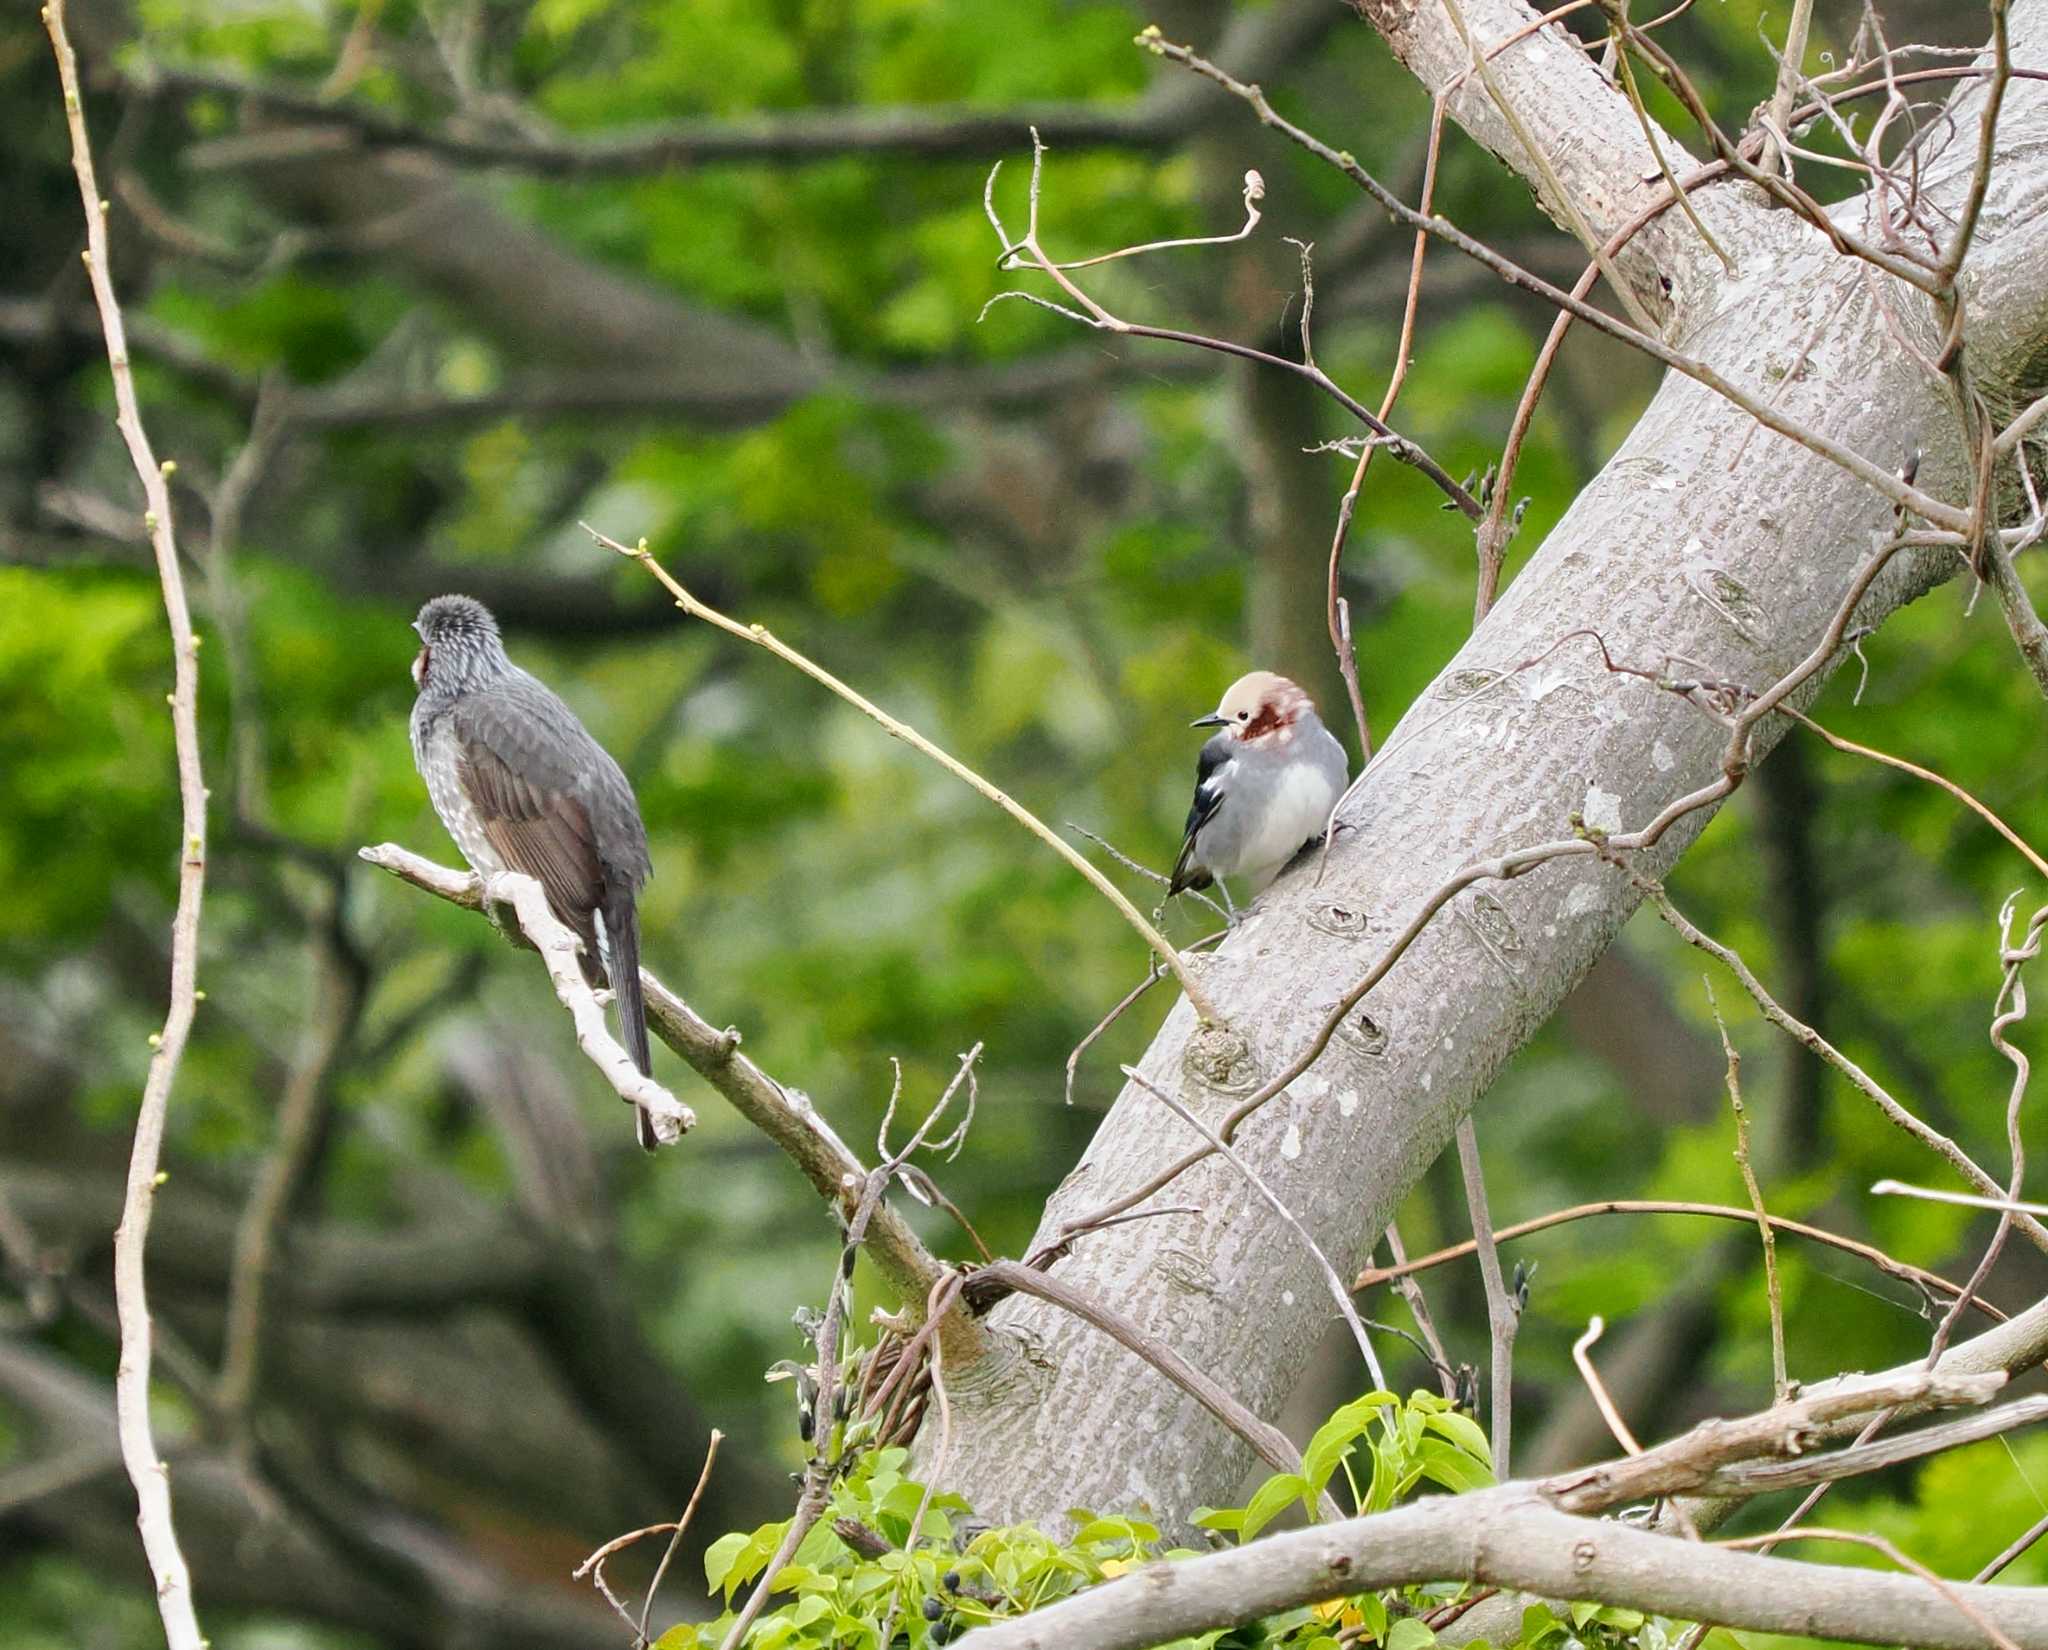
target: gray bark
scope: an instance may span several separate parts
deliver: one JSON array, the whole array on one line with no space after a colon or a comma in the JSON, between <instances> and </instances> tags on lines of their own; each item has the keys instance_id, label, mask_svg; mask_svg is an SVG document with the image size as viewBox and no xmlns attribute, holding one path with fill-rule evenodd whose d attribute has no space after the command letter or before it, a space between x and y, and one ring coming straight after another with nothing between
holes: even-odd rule
<instances>
[{"instance_id":1,"label":"gray bark","mask_svg":"<svg viewBox=\"0 0 2048 1650\"><path fill-rule=\"evenodd\" d=\"M1568 834L1573 813L1610 830L1634 829L1718 771L1725 729L1642 679L1606 674L1589 642L1560 638L1596 626L1617 659L1651 668L1683 658L1693 670L1765 688L1814 648L1856 569L1891 531L1892 508L1835 464L1765 429L1721 397L1675 374L1481 627L1388 737L1319 881L1311 865L1284 877L1206 968L1229 1031L1200 1028L1184 1001L1171 1013L1140 1068L1210 1122L1293 1058L1431 892L1471 860ZM1467 890L1437 917L1311 1070L1246 1124L1237 1144L1342 1268L1362 1261L1394 1208L1509 1058L1606 948L1636 903L1624 876L1582 858ZM1899 342L1934 339L1927 301L1832 251L1822 235L1742 184L1697 190L1693 202L1737 267L1731 277L1674 210L1618 260L1639 296L1668 304L1667 339L1872 462L1895 469L1921 450L1920 485L1950 501L1967 499L1951 399ZM1089 1328L1034 1300L1009 1300L991 1316L999 1353L954 1374L950 1482L988 1518L1054 1517L1070 1506L1151 1510L1173 1524L1238 1487L1248 1454L1183 1394ZM1210 1159L1158 1199L1202 1212L1126 1224L1081 1242L1058 1276L1137 1320L1266 1416L1276 1414L1332 1312L1311 1257L1225 1163ZM2015 81L2005 101L1999 164L1965 279L1969 369L1996 402L2033 393L2048 346L2047 92ZM1584 55L1554 27L1497 59L1497 75L1597 234L1606 235L1649 199L1655 169L1632 113ZM1040 1236L1148 1179L1199 1142L1133 1084L1046 1210ZM1432 90L1468 60L1435 0L1387 0L1366 10ZM1929 190L1953 211L1973 165L1979 88L1960 93L1955 139L1927 168ZM1896 560L1861 609L1872 624L1946 573L1948 560ZM1519 166L1523 154L1478 90L1466 89L1452 110L1480 140ZM2048 56L2048 0L2017 0L2011 21L2017 62ZM1496 41L1533 15L1516 0L1463 0L1475 36ZM1672 830L1637 868L1660 874L1709 821L1702 811ZM1666 139L1674 170L1695 164Z\"/></svg>"}]
</instances>

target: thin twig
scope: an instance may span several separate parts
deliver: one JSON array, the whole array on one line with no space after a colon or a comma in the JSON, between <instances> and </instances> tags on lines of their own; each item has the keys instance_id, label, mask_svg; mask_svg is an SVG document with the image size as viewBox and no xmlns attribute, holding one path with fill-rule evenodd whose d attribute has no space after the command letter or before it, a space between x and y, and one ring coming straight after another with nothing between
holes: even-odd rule
<instances>
[{"instance_id":1,"label":"thin twig","mask_svg":"<svg viewBox=\"0 0 2048 1650\"><path fill-rule=\"evenodd\" d=\"M1390 1220L1384 1237L1394 1261L1393 1282L1409 1309L1430 1361L1437 1371L1444 1395L1449 1398L1456 1391L1458 1376L1436 1326L1425 1295L1409 1269L1410 1264L1398 1226ZM1354 1281L1354 1289L1360 1286Z\"/></svg>"},{"instance_id":2,"label":"thin twig","mask_svg":"<svg viewBox=\"0 0 2048 1650\"><path fill-rule=\"evenodd\" d=\"M644 539L631 548L583 523L584 528L600 546L639 562L667 589L684 612L784 660L883 727L886 732L932 760L992 802L1054 850L1102 894L1172 972L1203 1021L1219 1022L1219 1015L1180 953L1147 921L1116 886L1058 834L1010 796L909 726L875 705L831 673L774 636L764 625L744 625L697 599L655 560Z\"/></svg>"},{"instance_id":3,"label":"thin twig","mask_svg":"<svg viewBox=\"0 0 2048 1650\"><path fill-rule=\"evenodd\" d=\"M1365 477L1378 443L1367 442L1361 449L1347 490L1340 505L1329 558L1326 585L1326 620L1359 738L1361 771L1372 762L1373 741L1359 678L1348 603L1340 593L1341 564ZM1390 418L1410 366L1428 238L1420 229L1414 236L1409 276L1393 370L1377 413L1382 422ZM1434 99L1420 194L1422 212L1431 212L1444 123L1444 99Z\"/></svg>"},{"instance_id":4,"label":"thin twig","mask_svg":"<svg viewBox=\"0 0 2048 1650\"><path fill-rule=\"evenodd\" d=\"M999 1260L973 1272L971 1282L983 1288L1029 1294L1072 1314L1119 1342L1192 1397L1249 1446L1277 1473L1301 1472L1302 1456L1284 1433L1256 1415L1164 1341L1140 1328L1124 1315L1045 1272L1012 1260ZM1341 1512L1326 1491L1322 1506L1326 1518L1341 1518Z\"/></svg>"},{"instance_id":5,"label":"thin twig","mask_svg":"<svg viewBox=\"0 0 2048 1650\"><path fill-rule=\"evenodd\" d=\"M1248 170L1244 175L1243 198L1246 220L1239 230L1228 234L1160 240L1122 248L1083 259L1061 261L1053 267L1063 271L1087 268L1124 258L1165 250L1205 247L1234 244L1249 239L1261 220L1259 204L1265 193L1264 180L1256 170ZM998 270L1010 271L1025 267L1011 260L1025 255L1026 248L1008 249L997 261Z\"/></svg>"},{"instance_id":6,"label":"thin twig","mask_svg":"<svg viewBox=\"0 0 2048 1650\"><path fill-rule=\"evenodd\" d=\"M1978 1572L1972 1579L1977 1584L1988 1583L2048 1533L2048 1513L2041 1518Z\"/></svg>"},{"instance_id":7,"label":"thin twig","mask_svg":"<svg viewBox=\"0 0 2048 1650\"><path fill-rule=\"evenodd\" d=\"M1994 1047L2015 1068L2005 1117L2011 1169L2006 1198L2016 1200L2024 1182L2026 1157L2020 1119L2030 1080L2030 1058L2008 1040L2011 1028L2026 1018L2028 1004L2023 972L2025 965L2039 957L2048 920L2048 906L2035 910L2021 942L2015 946L2011 933L2015 901L2009 897L2000 913L2002 978L1988 1035ZM1930 1367L1941 1358L1965 1305L1984 1283L2002 1251L2017 1211L2010 1207L2001 1209L1993 1234L1961 1295L1945 1314L1931 1339L1928 1361Z\"/></svg>"},{"instance_id":8,"label":"thin twig","mask_svg":"<svg viewBox=\"0 0 2048 1650\"><path fill-rule=\"evenodd\" d=\"M638 1634L643 1644L648 1642L648 1624L654 1599L684 1535L691 1523L710 1479L718 1450L725 1434L714 1427L709 1436L705 1461L698 1481L675 1528L674 1534L649 1583L638 1622Z\"/></svg>"},{"instance_id":9,"label":"thin twig","mask_svg":"<svg viewBox=\"0 0 2048 1650\"><path fill-rule=\"evenodd\" d=\"M1771 1340L1774 1402L1784 1403L1789 1395L1782 1299L1776 1261L1775 1237L1772 1224L1751 1162L1748 1120L1740 1089L1740 1055L1733 1045L1715 999L1711 981L1702 977L1725 1057L1725 1081L1735 1125L1736 1140L1734 1156L1754 1211L1763 1251Z\"/></svg>"},{"instance_id":10,"label":"thin twig","mask_svg":"<svg viewBox=\"0 0 2048 1650\"><path fill-rule=\"evenodd\" d=\"M1887 752L1857 743L1826 729L1803 712L1788 706L1782 708L1784 713L1837 750L1862 757L1909 774L1941 789L1982 818L2025 858L2038 874L2048 881L2048 862L1995 812L1966 789L1934 771Z\"/></svg>"},{"instance_id":11,"label":"thin twig","mask_svg":"<svg viewBox=\"0 0 2048 1650\"><path fill-rule=\"evenodd\" d=\"M1077 308L1017 290L999 293L984 306L983 312L1006 299L1020 299L1084 325L1128 337L1175 343L1251 361L1300 377L1339 404L1387 447L1396 459L1417 469L1473 521L1483 513L1478 501L1415 442L1397 432L1341 387L1310 359L1298 362L1234 341L1185 331L1130 322L1113 314L1066 275L1066 266L1045 253L1039 237L1039 204L1046 147L1034 128L1028 226L1023 237L1013 237L1001 221L994 204L994 187L1001 163L992 168L984 188L984 212L1003 244L1003 260L1028 255L1031 267L1049 276ZM1138 36L1150 48L1155 29Z\"/></svg>"},{"instance_id":12,"label":"thin twig","mask_svg":"<svg viewBox=\"0 0 2048 1650\"><path fill-rule=\"evenodd\" d=\"M1995 159L1997 127L2004 96L2012 75L2008 31L2008 0L1988 0L1994 63L1987 81L1986 99L1980 118L1978 149L1969 190L1957 219L1957 226L1949 247L1935 270L1942 287L1952 290L1973 238L1988 188Z\"/></svg>"},{"instance_id":13,"label":"thin twig","mask_svg":"<svg viewBox=\"0 0 2048 1650\"><path fill-rule=\"evenodd\" d=\"M1800 87L1800 69L1805 57L1810 26L1812 0L1792 0L1792 13L1788 24L1785 48L1780 58L1778 80L1767 110L1770 126L1777 132L1789 131L1794 98ZM1776 164L1776 139L1767 137L1761 163L1766 169ZM1789 176L1793 169L1788 154L1783 159L1785 173Z\"/></svg>"},{"instance_id":14,"label":"thin twig","mask_svg":"<svg viewBox=\"0 0 2048 1650\"><path fill-rule=\"evenodd\" d=\"M1737 953L1707 935L1674 907L1660 885L1644 879L1643 892L1661 918L1689 943L1717 959L1732 972L1768 1020L1824 1060L1876 1105L1886 1118L1943 1159L1973 1186L1994 1199L2003 1195L2005 1189L1949 1138L1915 1115L1815 1029L1796 1019L1777 1002ZM2021 1227L2040 1248L2048 1252L2048 1229L2030 1215L2022 1218Z\"/></svg>"},{"instance_id":15,"label":"thin twig","mask_svg":"<svg viewBox=\"0 0 2048 1650\"><path fill-rule=\"evenodd\" d=\"M149 1411L152 1328L146 1289L145 1254L169 1100L196 1011L196 971L206 852L205 792L197 722L197 652L173 530L166 464L159 465L141 419L120 305L112 286L106 203L97 183L84 116L76 58L65 27L64 0L48 0L41 11L58 67L72 156L88 233L84 259L105 339L120 429L147 501L144 521L154 552L172 646L173 688L170 697L180 797L179 893L172 929L170 999L162 1029L149 1039L154 1049L137 1116L121 1218L115 1237L115 1281L121 1348L116 1380L117 1424L122 1456L138 1498L138 1524L170 1650L203 1650L189 1574L173 1521L168 1469L156 1446Z\"/></svg>"},{"instance_id":16,"label":"thin twig","mask_svg":"<svg viewBox=\"0 0 2048 1650\"><path fill-rule=\"evenodd\" d=\"M1488 53L1481 50L1469 30L1458 0L1442 0L1443 7L1494 103L1544 187L1546 203L1564 218L1566 225L1598 264L1614 295L1645 335L1656 336L1661 329L1633 290L1609 260L1603 246L1580 211L1572 191L1567 189L1543 148L1521 118L1493 70Z\"/></svg>"},{"instance_id":17,"label":"thin twig","mask_svg":"<svg viewBox=\"0 0 2048 1650\"><path fill-rule=\"evenodd\" d=\"M1573 1359L1609 1431L1629 1456L1641 1456L1644 1451L1620 1415L1591 1361L1590 1348L1604 1334L1604 1319L1596 1314L1590 1320L1586 1329L1574 1343L1572 1350Z\"/></svg>"},{"instance_id":18,"label":"thin twig","mask_svg":"<svg viewBox=\"0 0 2048 1650\"><path fill-rule=\"evenodd\" d=\"M1185 47L1159 39L1147 39L1148 48L1195 71L1247 102L1261 121L1344 174L1398 221L1436 236L1506 280L1690 378L1742 409L1762 424L1842 468L1897 505L1948 531L1967 535L1974 525L1970 513L1937 499L1843 445L1769 406L1765 401L1733 384L1714 368L1667 345L1651 332L1628 325L1525 269L1442 218L1416 211L1362 168L1354 157L1336 150L1275 112L1258 87L1242 82Z\"/></svg>"},{"instance_id":19,"label":"thin twig","mask_svg":"<svg viewBox=\"0 0 2048 1650\"><path fill-rule=\"evenodd\" d=\"M855 1213L847 1227L826 1310L814 1340L817 1381L812 1455L805 1468L797 1505L783 1537L722 1642L719 1650L737 1650L768 1600L778 1576L826 1508L833 1483L848 1463L843 1447L835 1453L841 1392L841 1341L854 1260L891 1179L922 1149L965 1079L969 1084L983 1045L977 1043L961 1057L955 1076L898 1153L886 1151L886 1135L899 1092L894 1088L878 1136L879 1163L867 1176ZM936 1281L928 1298L947 1314L959 1291L949 1275ZM944 1322L943 1315L926 1322Z\"/></svg>"},{"instance_id":20,"label":"thin twig","mask_svg":"<svg viewBox=\"0 0 2048 1650\"><path fill-rule=\"evenodd\" d=\"M1690 1215L1754 1224L1755 1211L1737 1206L1674 1200L1602 1200L1555 1211L1497 1230L1497 1241L1507 1242L1580 1219L1608 1215ZM1884 1272L1921 1289L1954 1298L1962 1293L1961 1286L1942 1276L1891 1257L1874 1246L1788 1217L1769 1215L1768 1220L1774 1231L1794 1235L1864 1258ZM1354 1280L1353 1289L1364 1289L1383 1283L1398 1283L1409 1276L1473 1255L1477 1245L1470 1239L1388 1267L1368 1267ZM1981 1298L1973 1303L1976 1310L2001 1322L2007 1315Z\"/></svg>"},{"instance_id":21,"label":"thin twig","mask_svg":"<svg viewBox=\"0 0 2048 1650\"><path fill-rule=\"evenodd\" d=\"M1997 1650L2019 1650L2015 1642L1935 1572L1902 1552L1890 1541L1877 1535L1808 1526L1761 1535L1723 1541L1716 1544L1735 1549L1777 1544L1787 1540L1815 1539L1858 1545L1880 1553L1903 1570L1921 1578L1985 1635Z\"/></svg>"},{"instance_id":22,"label":"thin twig","mask_svg":"<svg viewBox=\"0 0 2048 1650\"><path fill-rule=\"evenodd\" d=\"M1511 1298L1500 1267L1475 1127L1469 1114L1460 1120L1456 1133L1457 1150L1488 1311L1490 1339L1490 1442L1496 1477L1505 1482L1511 1475L1513 1345L1519 1323L1518 1304Z\"/></svg>"},{"instance_id":23,"label":"thin twig","mask_svg":"<svg viewBox=\"0 0 2048 1650\"><path fill-rule=\"evenodd\" d=\"M1223 1155L1276 1215L1295 1232L1324 1276L1339 1311L1350 1330L1376 1390L1386 1390L1385 1375L1353 1303L1337 1271L1298 1217L1236 1151L1180 1101L1152 1083L1133 1066L1123 1066L1124 1076L1163 1104Z\"/></svg>"},{"instance_id":24,"label":"thin twig","mask_svg":"<svg viewBox=\"0 0 2048 1650\"><path fill-rule=\"evenodd\" d=\"M1974 1195L1944 1189L1921 1187L1886 1178L1874 1182L1869 1189L1871 1195L1904 1197L1996 1212L2010 1212L2048 1216L2048 1204L2014 1199L2006 1196Z\"/></svg>"},{"instance_id":25,"label":"thin twig","mask_svg":"<svg viewBox=\"0 0 2048 1650\"><path fill-rule=\"evenodd\" d=\"M616 1613L635 1631L635 1650L641 1650L650 1643L647 1629L654 1597L702 1498L724 1435L714 1427L710 1434L705 1461L699 1478L680 1520L640 1528L607 1541L580 1563L572 1573L573 1580L588 1576ZM649 1585L637 1621L611 1590L602 1570L605 1559L649 1536L669 1532L671 1539Z\"/></svg>"}]
</instances>

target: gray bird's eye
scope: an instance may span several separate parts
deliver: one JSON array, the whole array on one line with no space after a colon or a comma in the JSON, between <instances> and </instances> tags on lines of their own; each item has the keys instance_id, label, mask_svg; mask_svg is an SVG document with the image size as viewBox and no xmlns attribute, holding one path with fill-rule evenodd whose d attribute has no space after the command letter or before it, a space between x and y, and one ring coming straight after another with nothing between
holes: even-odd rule
<instances>
[{"instance_id":1,"label":"gray bird's eye","mask_svg":"<svg viewBox=\"0 0 2048 1650\"><path fill-rule=\"evenodd\" d=\"M1241 710L1237 714L1238 720L1243 721L1248 720L1250 713L1246 710Z\"/></svg>"}]
</instances>

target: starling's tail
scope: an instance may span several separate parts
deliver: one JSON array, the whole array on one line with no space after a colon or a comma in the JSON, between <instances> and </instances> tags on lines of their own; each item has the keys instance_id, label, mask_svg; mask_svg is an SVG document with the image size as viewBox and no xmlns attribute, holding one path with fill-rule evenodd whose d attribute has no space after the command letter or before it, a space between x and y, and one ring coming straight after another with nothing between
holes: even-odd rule
<instances>
[{"instance_id":1,"label":"starling's tail","mask_svg":"<svg viewBox=\"0 0 2048 1650\"><path fill-rule=\"evenodd\" d=\"M624 1044L639 1072L651 1075L651 1059L640 974L637 914L631 894L609 901L603 912L611 981L619 1013ZM636 1120L640 1145L651 1152L658 1145L648 1115L636 1107Z\"/></svg>"}]
</instances>

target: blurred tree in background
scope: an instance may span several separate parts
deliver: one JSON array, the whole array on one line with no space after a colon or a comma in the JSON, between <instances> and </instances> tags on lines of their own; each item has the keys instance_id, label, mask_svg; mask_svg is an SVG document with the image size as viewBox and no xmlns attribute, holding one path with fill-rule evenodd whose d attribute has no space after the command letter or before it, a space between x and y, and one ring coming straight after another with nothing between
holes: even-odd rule
<instances>
[{"instance_id":1,"label":"blurred tree in background","mask_svg":"<svg viewBox=\"0 0 2048 1650\"><path fill-rule=\"evenodd\" d=\"M1248 241L1108 265L1096 289L1123 314L1291 352L1312 242L1318 360L1375 405L1394 356L1411 239L1222 93L1133 48L1141 24L1193 42L1414 198L1429 99L1335 0L905 4L900 0L365 0L359 5L82 0L72 8L146 410L174 484L204 636L202 699L215 828L198 1027L174 1104L152 1275L163 1347L161 1433L216 1644L605 1643L618 1626L566 1576L607 1535L676 1514L713 1423L731 1434L693 1538L774 1516L803 1453L785 1391L759 1382L829 1278L839 1233L780 1156L692 1084L701 1132L652 1161L576 1050L540 972L481 925L356 863L357 845L388 838L451 861L405 741L415 607L446 589L477 594L631 774L654 842L645 961L858 1144L872 1139L900 1059L907 1094L937 1093L965 1047L985 1041L978 1122L945 1185L993 1251L1017 1252L1167 1005L1155 993L1089 1049L1064 1105L1067 1055L1148 964L1104 902L990 807L780 663L685 621L641 570L597 550L578 522L649 544L693 590L789 640L1023 799L1157 867L1172 859L1197 740L1185 724L1252 665L1294 674L1349 739L1322 599L1349 424L1300 380L1003 304L982 182L1019 209L1032 122L1050 145L1044 231L1057 256L1234 228L1245 169L1263 173L1265 223ZM25 11L0 22L0 176L14 223L0 250L0 836L0 1619L8 1645L149 1645L158 1635L105 1414L115 1356L106 1260L133 1111L160 1011L175 869L166 640L132 478L114 434L57 91L40 29ZM1986 1039L1999 903L2022 868L1978 821L1906 776L1790 742L1688 856L1672 888L1686 910L1975 1156L2001 1162L2006 1068ZM1498 1223L1603 1196L1743 1199L1696 953L1640 921L1494 1088L1483 1118ZM1669 1216L1582 1223L1541 1236L1515 1395L1531 1470L1605 1452L1568 1354L1589 1314L1620 1325L1606 1373L1639 1435L1769 1397L1768 1334L1752 1233ZM1825 701L1842 730L1949 774L2036 841L2047 835L2034 695L1992 608L1952 585L1892 621ZM1925 1161L1726 990L1771 1206L1966 1276L1986 1227L1965 1211L1859 1194ZM1412 470L1380 464L1362 503L1344 573L1373 726L1390 727L1470 628L1471 531ZM1459 476L1492 463L1551 311L1435 252L1398 424ZM1650 397L1651 364L1583 331L1568 342L1515 482L1536 544ZM1888 1365L1925 1346L1920 1300L1840 1254L1780 1246L1793 1373ZM209 1409L235 1228L294 1094L307 1121L253 1405L227 1420ZM1909 1543L1971 1506L1986 1559L2048 1503L2048 1447L2030 1439L1860 1489L1857 1516ZM1582 262L1489 156L1451 137L1435 187L1446 215L1562 285ZM1757 0L1707 0L1663 35L1733 127L1771 90ZM1477 1274L1455 1267L1428 1280L1455 1356L1486 1363ZM1402 1212L1411 1250L1467 1234L1453 1164ZM1885 4L1898 35L1978 44L1973 8ZM2009 1307L2048 1293L2038 1256L2014 1248L1989 1294ZM1813 53L1843 49L1858 8L1822 0ZM1353 1390L1336 1359L1295 1431Z\"/></svg>"}]
</instances>

